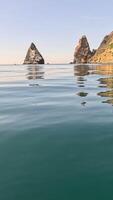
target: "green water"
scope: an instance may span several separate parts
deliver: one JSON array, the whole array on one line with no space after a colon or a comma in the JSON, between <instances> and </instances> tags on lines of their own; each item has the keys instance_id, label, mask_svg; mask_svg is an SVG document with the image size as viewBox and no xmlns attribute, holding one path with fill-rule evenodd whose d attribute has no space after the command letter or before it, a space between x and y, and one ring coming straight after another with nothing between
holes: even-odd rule
<instances>
[{"instance_id":1,"label":"green water","mask_svg":"<svg viewBox=\"0 0 113 200\"><path fill-rule=\"evenodd\" d=\"M47 65L39 66L0 66L0 200L84 200L100 200L113 199L113 105L113 65L96 66L88 65Z\"/></svg>"}]
</instances>

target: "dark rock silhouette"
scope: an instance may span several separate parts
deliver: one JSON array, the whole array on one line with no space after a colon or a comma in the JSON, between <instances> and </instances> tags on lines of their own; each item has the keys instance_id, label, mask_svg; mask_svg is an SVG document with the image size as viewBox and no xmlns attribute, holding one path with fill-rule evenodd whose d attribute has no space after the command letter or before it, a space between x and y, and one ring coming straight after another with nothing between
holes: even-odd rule
<instances>
[{"instance_id":1,"label":"dark rock silhouette","mask_svg":"<svg viewBox=\"0 0 113 200\"><path fill-rule=\"evenodd\" d=\"M26 57L24 61L24 64L44 64L44 62L45 64L44 59L36 47L34 43L33 42L28 50Z\"/></svg>"},{"instance_id":2,"label":"dark rock silhouette","mask_svg":"<svg viewBox=\"0 0 113 200\"><path fill-rule=\"evenodd\" d=\"M92 58L91 57L95 54L96 50L94 50L91 52L89 44L86 36L82 36L82 37L79 41L79 43L75 49L74 58L74 63L87 63L90 61L88 60Z\"/></svg>"}]
</instances>

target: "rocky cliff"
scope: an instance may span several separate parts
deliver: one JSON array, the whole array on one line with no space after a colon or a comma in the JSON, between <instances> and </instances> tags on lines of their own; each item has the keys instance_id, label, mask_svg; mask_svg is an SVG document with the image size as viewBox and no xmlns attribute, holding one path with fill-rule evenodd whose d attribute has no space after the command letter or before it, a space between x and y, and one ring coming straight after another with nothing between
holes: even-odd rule
<instances>
[{"instance_id":1,"label":"rocky cliff","mask_svg":"<svg viewBox=\"0 0 113 200\"><path fill-rule=\"evenodd\" d=\"M24 64L44 64L44 59L36 47L34 43L33 42L28 50L25 60L24 59Z\"/></svg>"},{"instance_id":2,"label":"rocky cliff","mask_svg":"<svg viewBox=\"0 0 113 200\"><path fill-rule=\"evenodd\" d=\"M82 36L82 37L79 41L79 43L75 49L74 58L74 63L88 63L91 58L95 53L95 50L94 50L91 52L89 44L86 36Z\"/></svg>"},{"instance_id":3,"label":"rocky cliff","mask_svg":"<svg viewBox=\"0 0 113 200\"><path fill-rule=\"evenodd\" d=\"M95 54L91 59L90 62L93 63L113 63L113 33L112 31L109 35L105 36L102 42L97 50Z\"/></svg>"}]
</instances>

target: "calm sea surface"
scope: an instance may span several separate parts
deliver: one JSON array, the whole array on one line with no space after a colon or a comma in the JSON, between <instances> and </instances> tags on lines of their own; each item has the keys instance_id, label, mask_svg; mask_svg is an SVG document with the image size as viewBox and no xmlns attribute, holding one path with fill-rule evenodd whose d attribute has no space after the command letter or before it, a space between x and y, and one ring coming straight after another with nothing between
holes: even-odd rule
<instances>
[{"instance_id":1,"label":"calm sea surface","mask_svg":"<svg viewBox=\"0 0 113 200\"><path fill-rule=\"evenodd\" d=\"M0 200L109 200L113 199L113 65L59 65L15 66L0 66Z\"/></svg>"}]
</instances>

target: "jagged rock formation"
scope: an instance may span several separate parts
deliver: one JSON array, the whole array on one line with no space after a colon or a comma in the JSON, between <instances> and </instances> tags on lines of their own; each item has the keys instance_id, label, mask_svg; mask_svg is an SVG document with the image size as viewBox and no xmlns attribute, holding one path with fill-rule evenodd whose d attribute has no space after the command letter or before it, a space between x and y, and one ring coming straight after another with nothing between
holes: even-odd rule
<instances>
[{"instance_id":1,"label":"jagged rock formation","mask_svg":"<svg viewBox=\"0 0 113 200\"><path fill-rule=\"evenodd\" d=\"M103 40L95 54L91 59L90 62L95 63L113 63L113 33L112 31L109 35L105 36Z\"/></svg>"},{"instance_id":2,"label":"jagged rock formation","mask_svg":"<svg viewBox=\"0 0 113 200\"><path fill-rule=\"evenodd\" d=\"M24 61L24 64L44 64L44 60L42 56L36 47L34 43L33 42L28 50L26 57Z\"/></svg>"},{"instance_id":3,"label":"jagged rock formation","mask_svg":"<svg viewBox=\"0 0 113 200\"><path fill-rule=\"evenodd\" d=\"M90 60L91 58L95 53L95 50L94 50L91 52L89 44L86 36L81 36L83 37L79 40L79 44L78 45L75 49L74 58L74 63L88 63L89 62L89 58Z\"/></svg>"}]
</instances>

